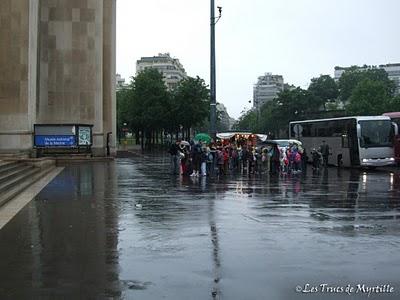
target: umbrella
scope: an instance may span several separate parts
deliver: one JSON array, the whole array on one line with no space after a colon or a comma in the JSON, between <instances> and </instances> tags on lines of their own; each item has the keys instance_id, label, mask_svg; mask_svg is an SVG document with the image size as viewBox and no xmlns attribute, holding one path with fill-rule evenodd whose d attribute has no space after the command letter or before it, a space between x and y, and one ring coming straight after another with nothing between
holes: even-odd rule
<instances>
[{"instance_id":1,"label":"umbrella","mask_svg":"<svg viewBox=\"0 0 400 300\"><path fill-rule=\"evenodd\" d=\"M186 146L190 146L190 143L186 141L182 141L181 140L180 145Z\"/></svg>"},{"instance_id":2,"label":"umbrella","mask_svg":"<svg viewBox=\"0 0 400 300\"><path fill-rule=\"evenodd\" d=\"M215 136L217 136L217 138L224 139L229 139L233 137L234 135L235 137L235 133L234 132L232 133L219 133Z\"/></svg>"},{"instance_id":3,"label":"umbrella","mask_svg":"<svg viewBox=\"0 0 400 300\"><path fill-rule=\"evenodd\" d=\"M268 135L262 134L256 134L259 139L263 142L267 140L268 139Z\"/></svg>"},{"instance_id":4,"label":"umbrella","mask_svg":"<svg viewBox=\"0 0 400 300\"><path fill-rule=\"evenodd\" d=\"M204 133L198 133L194 138L194 140L199 141L201 140L202 141L209 143L211 142L211 138L208 134Z\"/></svg>"}]
</instances>

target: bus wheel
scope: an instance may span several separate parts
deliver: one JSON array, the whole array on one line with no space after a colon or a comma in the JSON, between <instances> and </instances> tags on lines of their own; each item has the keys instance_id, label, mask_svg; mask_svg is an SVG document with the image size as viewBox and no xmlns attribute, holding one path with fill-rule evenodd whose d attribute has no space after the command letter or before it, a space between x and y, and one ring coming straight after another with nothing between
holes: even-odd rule
<instances>
[{"instance_id":1,"label":"bus wheel","mask_svg":"<svg viewBox=\"0 0 400 300\"><path fill-rule=\"evenodd\" d=\"M339 168L343 166L343 159L342 154L339 154L337 157L337 167L339 167Z\"/></svg>"}]
</instances>

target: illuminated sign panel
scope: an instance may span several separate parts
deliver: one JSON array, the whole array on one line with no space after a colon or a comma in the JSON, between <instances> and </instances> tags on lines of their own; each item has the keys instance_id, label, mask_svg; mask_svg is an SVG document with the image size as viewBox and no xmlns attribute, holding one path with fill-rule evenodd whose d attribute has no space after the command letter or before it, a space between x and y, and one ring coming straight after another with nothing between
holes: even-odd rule
<instances>
[{"instance_id":1,"label":"illuminated sign panel","mask_svg":"<svg viewBox=\"0 0 400 300\"><path fill-rule=\"evenodd\" d=\"M76 144L76 138L75 136L55 135L48 135L44 136L40 135L36 135L35 138L35 146L40 147L74 147Z\"/></svg>"},{"instance_id":2,"label":"illuminated sign panel","mask_svg":"<svg viewBox=\"0 0 400 300\"><path fill-rule=\"evenodd\" d=\"M62 147L66 148L85 147L90 147L92 144L92 125L78 124L34 124L34 146L40 148L51 148Z\"/></svg>"}]
</instances>

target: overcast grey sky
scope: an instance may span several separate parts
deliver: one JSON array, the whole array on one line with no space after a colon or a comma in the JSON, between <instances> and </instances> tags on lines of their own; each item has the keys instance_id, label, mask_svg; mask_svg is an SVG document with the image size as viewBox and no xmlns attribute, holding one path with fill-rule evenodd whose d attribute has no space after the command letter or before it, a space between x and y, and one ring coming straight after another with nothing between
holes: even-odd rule
<instances>
[{"instance_id":1,"label":"overcast grey sky","mask_svg":"<svg viewBox=\"0 0 400 300\"><path fill-rule=\"evenodd\" d=\"M253 86L259 76L267 72L282 75L286 83L307 88L311 78L324 74L333 75L335 65L345 66L366 64L373 65L400 62L400 0L394 0L240 0L215 0L216 6L223 6L223 15L216 27L217 91L217 101L224 103L230 115L237 118L244 107L249 108L248 100L252 99ZM210 0L117 0L117 72L127 79L135 74L135 61L143 56L153 56L163 52L168 52L174 57L179 58L189 76L199 76L209 82L209 43Z\"/></svg>"}]
</instances>

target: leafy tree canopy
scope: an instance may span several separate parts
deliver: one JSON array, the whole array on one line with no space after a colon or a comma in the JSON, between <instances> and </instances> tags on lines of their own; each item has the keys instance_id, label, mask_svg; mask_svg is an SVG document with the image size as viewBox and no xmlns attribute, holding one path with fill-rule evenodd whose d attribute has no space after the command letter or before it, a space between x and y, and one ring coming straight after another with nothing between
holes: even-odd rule
<instances>
[{"instance_id":1,"label":"leafy tree canopy","mask_svg":"<svg viewBox=\"0 0 400 300\"><path fill-rule=\"evenodd\" d=\"M118 91L117 96L117 102L118 124L120 129L123 123L127 123L131 130L136 132L140 131L150 135L155 132L167 131L171 134L184 129L190 136L190 129L198 125L203 122L209 114L209 91L203 79L198 77L194 78L189 77L181 81L174 91L168 91L163 79L163 75L155 69L151 68L144 70L132 78L130 85L124 90Z\"/></svg>"},{"instance_id":2,"label":"leafy tree canopy","mask_svg":"<svg viewBox=\"0 0 400 300\"><path fill-rule=\"evenodd\" d=\"M174 113L178 123L186 128L188 128L200 125L209 114L209 91L203 79L197 77L195 78L189 77L181 81L180 81L173 95L173 105Z\"/></svg>"},{"instance_id":3,"label":"leafy tree canopy","mask_svg":"<svg viewBox=\"0 0 400 300\"><path fill-rule=\"evenodd\" d=\"M367 78L358 83L352 92L351 97L350 95L349 103L346 108L349 114L354 115L379 115L387 111L390 111L390 106L393 104L387 86L384 81L375 81Z\"/></svg>"},{"instance_id":4,"label":"leafy tree canopy","mask_svg":"<svg viewBox=\"0 0 400 300\"><path fill-rule=\"evenodd\" d=\"M367 79L373 81L379 81L383 83L385 87L387 94L391 96L394 94L395 86L394 82L389 79L387 74L385 70L376 68L373 69L361 70L357 67L353 67L344 72L341 76L339 80L340 97L343 102L348 102L351 96L353 91L360 82Z\"/></svg>"},{"instance_id":5,"label":"leafy tree canopy","mask_svg":"<svg viewBox=\"0 0 400 300\"><path fill-rule=\"evenodd\" d=\"M150 129L159 129L163 127L167 121L165 117L170 110L169 94L163 80L163 75L157 70L153 68L148 68L139 73L133 80L133 101L134 105L131 109L132 117L138 120L137 125L144 127L145 126Z\"/></svg>"},{"instance_id":6,"label":"leafy tree canopy","mask_svg":"<svg viewBox=\"0 0 400 300\"><path fill-rule=\"evenodd\" d=\"M257 114L256 110L253 109L246 112L242 114L233 127L233 130L244 131L249 131L253 132L256 131L257 124L256 123Z\"/></svg>"},{"instance_id":7,"label":"leafy tree canopy","mask_svg":"<svg viewBox=\"0 0 400 300\"><path fill-rule=\"evenodd\" d=\"M311 83L308 89L308 91L312 93L317 97L318 97L324 102L326 102L334 100L338 97L339 93L338 87L336 83L333 78L328 75L321 75L320 77L311 79Z\"/></svg>"}]
</instances>

